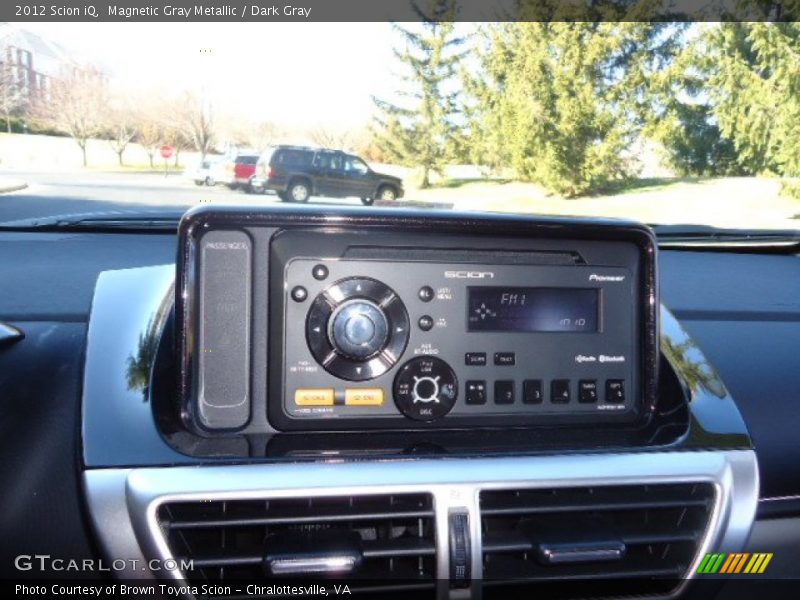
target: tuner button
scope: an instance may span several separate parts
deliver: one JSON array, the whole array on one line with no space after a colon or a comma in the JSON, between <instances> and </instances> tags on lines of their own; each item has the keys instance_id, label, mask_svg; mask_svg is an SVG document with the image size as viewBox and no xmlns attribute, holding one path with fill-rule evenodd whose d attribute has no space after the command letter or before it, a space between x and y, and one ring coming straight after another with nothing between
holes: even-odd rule
<instances>
[{"instance_id":1,"label":"tuner button","mask_svg":"<svg viewBox=\"0 0 800 600\"><path fill-rule=\"evenodd\" d=\"M331 311L331 306L325 300L321 294L313 301L308 313L306 323L306 337L309 348L318 364L323 364L329 355L332 353L333 349L329 342L327 332L327 325Z\"/></svg>"},{"instance_id":2,"label":"tuner button","mask_svg":"<svg viewBox=\"0 0 800 600\"><path fill-rule=\"evenodd\" d=\"M394 399L399 410L406 416L412 419L422 421L433 421L446 415L454 406L458 392L458 384L456 375L447 363L437 357L420 357L410 360L401 367L394 381Z\"/></svg>"},{"instance_id":3,"label":"tuner button","mask_svg":"<svg viewBox=\"0 0 800 600\"><path fill-rule=\"evenodd\" d=\"M337 308L330 319L329 336L331 343L338 353L344 356L358 360L365 360L375 355L383 349L387 341L389 325L386 316L380 308L371 301L363 300L352 300L344 303Z\"/></svg>"}]
</instances>

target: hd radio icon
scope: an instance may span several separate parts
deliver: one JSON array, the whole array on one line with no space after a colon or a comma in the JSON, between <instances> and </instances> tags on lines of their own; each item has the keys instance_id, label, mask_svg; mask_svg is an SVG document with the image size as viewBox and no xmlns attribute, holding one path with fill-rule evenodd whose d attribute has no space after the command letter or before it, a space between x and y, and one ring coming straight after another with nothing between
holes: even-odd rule
<instances>
[{"instance_id":1,"label":"hd radio icon","mask_svg":"<svg viewBox=\"0 0 800 600\"><path fill-rule=\"evenodd\" d=\"M699 574L762 574L766 569L773 556L773 553L707 553L699 565L696 572Z\"/></svg>"}]
</instances>

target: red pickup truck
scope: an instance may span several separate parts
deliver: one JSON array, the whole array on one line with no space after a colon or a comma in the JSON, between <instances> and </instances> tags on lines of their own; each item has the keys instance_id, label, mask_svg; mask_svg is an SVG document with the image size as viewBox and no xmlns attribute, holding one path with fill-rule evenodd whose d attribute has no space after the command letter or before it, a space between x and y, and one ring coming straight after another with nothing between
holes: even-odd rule
<instances>
[{"instance_id":1,"label":"red pickup truck","mask_svg":"<svg viewBox=\"0 0 800 600\"><path fill-rule=\"evenodd\" d=\"M255 173L259 156L251 154L241 154L236 156L233 162L229 164L227 168L232 170L230 181L227 186L231 189L242 189L249 193L253 191L251 181Z\"/></svg>"}]
</instances>

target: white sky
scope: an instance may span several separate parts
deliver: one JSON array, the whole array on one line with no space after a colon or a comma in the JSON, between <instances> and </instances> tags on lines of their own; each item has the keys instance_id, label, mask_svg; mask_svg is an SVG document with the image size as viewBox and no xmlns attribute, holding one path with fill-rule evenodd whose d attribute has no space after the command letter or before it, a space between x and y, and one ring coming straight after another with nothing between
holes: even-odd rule
<instances>
[{"instance_id":1,"label":"white sky","mask_svg":"<svg viewBox=\"0 0 800 600\"><path fill-rule=\"evenodd\" d=\"M255 120L269 120L290 127L317 126L357 127L368 122L373 111L371 95L391 99L398 83L392 74L397 67L392 48L397 39L388 23L124 23L18 23L24 28L57 42L83 59L98 62L108 68L115 83L138 88L156 87L198 89L205 84L217 106L236 115L241 111Z\"/></svg>"}]
</instances>

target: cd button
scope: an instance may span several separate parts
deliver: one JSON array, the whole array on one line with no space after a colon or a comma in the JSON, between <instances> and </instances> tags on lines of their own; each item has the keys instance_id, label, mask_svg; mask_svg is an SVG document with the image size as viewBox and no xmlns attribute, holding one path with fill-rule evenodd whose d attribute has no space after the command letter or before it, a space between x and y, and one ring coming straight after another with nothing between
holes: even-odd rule
<instances>
[{"instance_id":1,"label":"cd button","mask_svg":"<svg viewBox=\"0 0 800 600\"><path fill-rule=\"evenodd\" d=\"M486 385L485 381L474 380L466 382L466 393L465 400L467 405L481 405L486 403Z\"/></svg>"},{"instance_id":2,"label":"cd button","mask_svg":"<svg viewBox=\"0 0 800 600\"><path fill-rule=\"evenodd\" d=\"M579 380L579 403L595 403L597 400L597 385L596 380Z\"/></svg>"},{"instance_id":3,"label":"cd button","mask_svg":"<svg viewBox=\"0 0 800 600\"><path fill-rule=\"evenodd\" d=\"M295 404L298 406L334 406L334 391L332 388L328 389L324 388L317 389L313 388L300 388L295 391Z\"/></svg>"},{"instance_id":4,"label":"cd button","mask_svg":"<svg viewBox=\"0 0 800 600\"><path fill-rule=\"evenodd\" d=\"M419 318L418 323L419 328L423 331L428 331L432 329L434 324L433 318L428 315L424 315Z\"/></svg>"},{"instance_id":5,"label":"cd button","mask_svg":"<svg viewBox=\"0 0 800 600\"><path fill-rule=\"evenodd\" d=\"M553 380L551 383L551 402L556 403L570 403L570 384L569 380L563 379L558 380Z\"/></svg>"},{"instance_id":6,"label":"cd button","mask_svg":"<svg viewBox=\"0 0 800 600\"><path fill-rule=\"evenodd\" d=\"M355 389L345 389L345 405L352 406L382 406L384 399L383 388L355 388Z\"/></svg>"},{"instance_id":7,"label":"cd button","mask_svg":"<svg viewBox=\"0 0 800 600\"><path fill-rule=\"evenodd\" d=\"M494 354L494 364L498 366L511 366L515 365L515 352L498 352Z\"/></svg>"},{"instance_id":8,"label":"cd button","mask_svg":"<svg viewBox=\"0 0 800 600\"><path fill-rule=\"evenodd\" d=\"M514 404L514 381L510 380L501 380L499 381L495 381L494 388L494 400L496 404Z\"/></svg>"},{"instance_id":9,"label":"cd button","mask_svg":"<svg viewBox=\"0 0 800 600\"><path fill-rule=\"evenodd\" d=\"M528 404L537 404L541 403L543 399L542 386L542 380L525 380L523 383L523 403Z\"/></svg>"},{"instance_id":10,"label":"cd button","mask_svg":"<svg viewBox=\"0 0 800 600\"><path fill-rule=\"evenodd\" d=\"M471 352L465 354L465 365L470 366L485 366L487 363L487 358L486 353L482 352Z\"/></svg>"},{"instance_id":11,"label":"cd button","mask_svg":"<svg viewBox=\"0 0 800 600\"><path fill-rule=\"evenodd\" d=\"M618 379L606 380L606 402L620 404L625 402L624 380Z\"/></svg>"}]
</instances>

